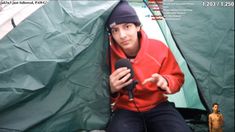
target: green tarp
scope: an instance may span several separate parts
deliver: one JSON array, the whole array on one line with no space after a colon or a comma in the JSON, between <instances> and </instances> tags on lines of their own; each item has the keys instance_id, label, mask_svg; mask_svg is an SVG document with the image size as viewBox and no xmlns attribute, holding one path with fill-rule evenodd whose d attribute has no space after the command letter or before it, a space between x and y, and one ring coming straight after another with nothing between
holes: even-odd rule
<instances>
[{"instance_id":1,"label":"green tarp","mask_svg":"<svg viewBox=\"0 0 235 132\"><path fill-rule=\"evenodd\" d=\"M117 2L113 1L108 2L104 1L91 1L87 2L77 1L51 1L38 10L25 20L0 41L0 131L30 131L39 132L71 131L100 129L104 128L110 116L109 101L109 92L107 85L108 70L106 63L106 54L108 42L107 35L105 31L104 24L110 12Z\"/></svg>"},{"instance_id":2,"label":"green tarp","mask_svg":"<svg viewBox=\"0 0 235 132\"><path fill-rule=\"evenodd\" d=\"M173 4L169 2L164 4L170 9L186 9L190 10L186 14L182 16L180 20L171 20L167 21L169 27L175 40L178 45L181 52L189 66L194 77L197 83L198 88L201 92L202 96L204 99L206 107L212 112L212 103L217 102L220 107L220 111L224 116L224 132L234 132L234 1L218 1L220 0L212 1L185 1L175 0Z\"/></svg>"}]
</instances>

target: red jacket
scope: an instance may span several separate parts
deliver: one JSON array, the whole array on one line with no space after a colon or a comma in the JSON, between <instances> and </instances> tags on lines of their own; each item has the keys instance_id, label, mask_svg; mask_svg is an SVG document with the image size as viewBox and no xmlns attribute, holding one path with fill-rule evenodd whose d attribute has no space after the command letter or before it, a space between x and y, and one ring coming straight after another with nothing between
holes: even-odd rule
<instances>
[{"instance_id":1,"label":"red jacket","mask_svg":"<svg viewBox=\"0 0 235 132\"><path fill-rule=\"evenodd\" d=\"M134 72L134 80L137 80L139 82L136 86L133 91L134 97L136 104L140 111L147 111L151 109L160 103L167 100L167 96L165 96L165 93L157 88L156 84L150 83L145 84L143 87L142 83L145 79L150 78L152 74L157 73L161 75L168 81L168 85L172 92L175 93L179 91L181 87L184 82L184 75L181 70L172 53L167 46L162 43L161 41L150 39L147 37L143 30L141 30L140 45L140 49L137 55L133 61L131 61ZM126 90L121 90L116 98L112 98L112 100L115 104L114 108L131 110L132 111L137 111L137 110L133 102L129 101L128 94ZM111 57L112 73L115 69L115 64L117 60L122 58L126 58L126 56L119 46L116 44L111 44Z\"/></svg>"}]
</instances>

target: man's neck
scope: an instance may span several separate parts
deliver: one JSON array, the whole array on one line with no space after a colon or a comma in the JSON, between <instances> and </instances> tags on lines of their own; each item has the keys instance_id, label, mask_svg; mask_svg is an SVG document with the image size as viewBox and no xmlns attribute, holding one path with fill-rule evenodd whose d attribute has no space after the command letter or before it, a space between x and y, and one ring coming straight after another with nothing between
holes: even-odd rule
<instances>
[{"instance_id":1,"label":"man's neck","mask_svg":"<svg viewBox=\"0 0 235 132\"><path fill-rule=\"evenodd\" d=\"M136 48L134 49L133 50L128 52L127 50L125 53L127 57L127 58L134 59L137 55L140 49L140 45L138 40L137 44L138 42L138 46L134 47Z\"/></svg>"}]
</instances>

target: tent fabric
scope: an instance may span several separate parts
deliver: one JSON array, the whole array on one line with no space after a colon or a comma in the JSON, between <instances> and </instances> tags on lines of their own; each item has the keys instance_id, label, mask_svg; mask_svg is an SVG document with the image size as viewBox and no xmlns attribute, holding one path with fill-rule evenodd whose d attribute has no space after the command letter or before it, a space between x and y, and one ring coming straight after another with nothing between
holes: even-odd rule
<instances>
[{"instance_id":1,"label":"tent fabric","mask_svg":"<svg viewBox=\"0 0 235 132\"><path fill-rule=\"evenodd\" d=\"M0 42L0 131L79 131L86 130L101 129L105 127L109 119L110 114L109 101L109 91L107 88L108 69L106 63L106 53L108 42L108 38L104 27L104 23L111 11L117 3L117 1L89 1L85 2L77 1L51 1L31 15L5 36Z\"/></svg>"},{"instance_id":2,"label":"tent fabric","mask_svg":"<svg viewBox=\"0 0 235 132\"><path fill-rule=\"evenodd\" d=\"M187 13L183 16L178 21L168 20L167 23L175 40L191 71L197 83L197 85L206 103L205 104L208 110L212 111L212 103L217 102L220 107L220 111L224 116L225 122L223 128L225 132L234 131L234 6L225 6L225 2L217 0L210 3L205 3L210 1L204 1L204 6L202 1L186 1L190 4L182 4L186 3L179 0L175 0L173 5L169 2L164 4L170 9L190 9L191 11ZM226 1L227 5L228 3L232 4L235 1ZM213 2L217 4L213 6Z\"/></svg>"}]
</instances>

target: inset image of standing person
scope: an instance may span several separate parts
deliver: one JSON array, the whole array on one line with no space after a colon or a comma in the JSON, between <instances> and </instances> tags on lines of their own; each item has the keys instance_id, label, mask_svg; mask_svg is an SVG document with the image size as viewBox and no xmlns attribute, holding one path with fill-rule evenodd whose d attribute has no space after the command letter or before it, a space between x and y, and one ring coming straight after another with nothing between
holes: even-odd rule
<instances>
[{"instance_id":1,"label":"inset image of standing person","mask_svg":"<svg viewBox=\"0 0 235 132\"><path fill-rule=\"evenodd\" d=\"M209 132L223 132L223 131L222 127L224 123L224 119L223 116L219 111L219 104L217 103L213 103L212 108L213 113L212 111L211 115L210 113L208 118L209 120Z\"/></svg>"}]
</instances>

